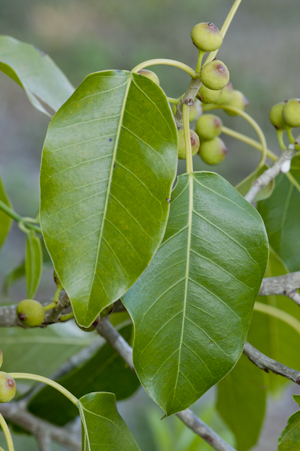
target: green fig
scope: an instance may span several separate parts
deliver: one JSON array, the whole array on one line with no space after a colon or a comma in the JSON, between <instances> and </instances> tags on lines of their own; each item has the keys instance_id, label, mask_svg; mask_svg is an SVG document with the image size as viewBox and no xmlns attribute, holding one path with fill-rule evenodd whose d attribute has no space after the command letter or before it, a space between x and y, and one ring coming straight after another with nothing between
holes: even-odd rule
<instances>
[{"instance_id":1,"label":"green fig","mask_svg":"<svg viewBox=\"0 0 300 451\"><path fill-rule=\"evenodd\" d=\"M201 104L199 100L197 99L195 99L194 104L190 106L189 117L189 122L192 122L198 118L202 112ZM171 106L174 116L176 115L177 107L177 105L173 104Z\"/></svg>"},{"instance_id":2,"label":"green fig","mask_svg":"<svg viewBox=\"0 0 300 451\"><path fill-rule=\"evenodd\" d=\"M201 101L203 103L207 104L216 103L222 94L222 90L212 90L208 88L203 84L202 84L198 92L197 96Z\"/></svg>"},{"instance_id":3,"label":"green fig","mask_svg":"<svg viewBox=\"0 0 300 451\"><path fill-rule=\"evenodd\" d=\"M186 149L185 142L184 131L185 130L181 129L178 132L178 147L179 145L178 158L181 159L186 159ZM190 130L190 137L192 150L192 154L193 156L197 153L199 149L200 141L198 135L192 130Z\"/></svg>"},{"instance_id":4,"label":"green fig","mask_svg":"<svg viewBox=\"0 0 300 451\"><path fill-rule=\"evenodd\" d=\"M227 149L224 143L220 138L217 137L212 140L205 141L201 141L200 149L199 154L204 162L210 165L216 165L221 163L224 159L227 153Z\"/></svg>"},{"instance_id":5,"label":"green fig","mask_svg":"<svg viewBox=\"0 0 300 451\"><path fill-rule=\"evenodd\" d=\"M196 123L196 131L199 136L201 140L211 140L215 138L221 134L223 124L221 119L217 116L212 114L203 114L205 115L200 116Z\"/></svg>"},{"instance_id":6,"label":"green fig","mask_svg":"<svg viewBox=\"0 0 300 451\"><path fill-rule=\"evenodd\" d=\"M11 401L14 397L16 393L16 384L14 379L8 374L4 372L0 371L0 403L5 403Z\"/></svg>"},{"instance_id":7,"label":"green fig","mask_svg":"<svg viewBox=\"0 0 300 451\"><path fill-rule=\"evenodd\" d=\"M17 307L16 312L18 318L22 325L29 327L35 327L41 325L44 320L45 316L45 310L43 306L38 302L31 299L27 299L20 302Z\"/></svg>"},{"instance_id":8,"label":"green fig","mask_svg":"<svg viewBox=\"0 0 300 451\"><path fill-rule=\"evenodd\" d=\"M221 94L219 98L217 99L216 103L221 105L228 104L230 103L233 97L233 91L234 93L233 87L231 82L229 82L223 89Z\"/></svg>"},{"instance_id":9,"label":"green fig","mask_svg":"<svg viewBox=\"0 0 300 451\"><path fill-rule=\"evenodd\" d=\"M232 106L240 109L244 111L248 105L249 103L247 99L241 91L235 90L234 89L232 97L229 103L227 103L228 106ZM238 114L237 113L227 110L225 110L226 113L231 116L235 116Z\"/></svg>"},{"instance_id":10,"label":"green fig","mask_svg":"<svg viewBox=\"0 0 300 451\"><path fill-rule=\"evenodd\" d=\"M213 60L202 67L200 74L200 78L203 84L208 88L214 90L220 90L224 88L228 84L229 80L229 72L225 64L219 60Z\"/></svg>"},{"instance_id":11,"label":"green fig","mask_svg":"<svg viewBox=\"0 0 300 451\"><path fill-rule=\"evenodd\" d=\"M191 35L193 42L198 49L203 51L208 52L216 50L220 48L223 42L223 38L222 34L218 28L212 23L203 22L194 26L192 30Z\"/></svg>"},{"instance_id":12,"label":"green fig","mask_svg":"<svg viewBox=\"0 0 300 451\"><path fill-rule=\"evenodd\" d=\"M299 127L300 125L300 99L297 98L289 100L287 103L286 102L283 108L282 115L283 119L288 126L291 127Z\"/></svg>"},{"instance_id":13,"label":"green fig","mask_svg":"<svg viewBox=\"0 0 300 451\"><path fill-rule=\"evenodd\" d=\"M283 109L286 103L282 102L281 103L275 104L271 109L269 114L269 118L273 126L278 130L283 130L287 128L287 124L285 122L283 118Z\"/></svg>"},{"instance_id":14,"label":"green fig","mask_svg":"<svg viewBox=\"0 0 300 451\"><path fill-rule=\"evenodd\" d=\"M159 86L160 84L158 76L153 72L149 70L145 69L142 69L137 72L140 75L144 76L148 78L158 85Z\"/></svg>"}]
</instances>

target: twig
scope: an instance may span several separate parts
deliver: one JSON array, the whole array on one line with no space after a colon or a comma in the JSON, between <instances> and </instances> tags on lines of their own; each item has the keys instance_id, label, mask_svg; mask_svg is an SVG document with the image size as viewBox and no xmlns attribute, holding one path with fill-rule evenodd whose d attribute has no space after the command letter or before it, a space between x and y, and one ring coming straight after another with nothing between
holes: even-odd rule
<instances>
[{"instance_id":1,"label":"twig","mask_svg":"<svg viewBox=\"0 0 300 451\"><path fill-rule=\"evenodd\" d=\"M299 385L300 385L300 372L286 366L268 357L252 346L250 343L246 342L243 351L246 356L257 366L266 372L272 371L275 374L280 375L292 381Z\"/></svg>"},{"instance_id":2,"label":"twig","mask_svg":"<svg viewBox=\"0 0 300 451\"><path fill-rule=\"evenodd\" d=\"M294 145L290 145L291 148L288 149L283 152L281 157L268 169L257 179L253 183L253 184L248 192L244 197L249 203L253 202L258 193L272 181L278 174L282 172L282 168L285 162L290 161L294 157L297 152L294 148Z\"/></svg>"},{"instance_id":3,"label":"twig","mask_svg":"<svg viewBox=\"0 0 300 451\"><path fill-rule=\"evenodd\" d=\"M51 438L48 433L47 435L45 432L41 432L36 438L37 438L39 445L40 451L51 451Z\"/></svg>"},{"instance_id":4,"label":"twig","mask_svg":"<svg viewBox=\"0 0 300 451\"><path fill-rule=\"evenodd\" d=\"M217 451L236 451L228 444L201 420L189 409L187 409L176 414L193 432L202 438ZM133 363L132 353L132 349L123 337L116 331L107 318L102 318L99 323L97 330L119 354L133 371L135 371Z\"/></svg>"},{"instance_id":5,"label":"twig","mask_svg":"<svg viewBox=\"0 0 300 451\"><path fill-rule=\"evenodd\" d=\"M179 129L183 127L183 115L182 108L183 104L187 104L188 106L192 106L194 103L194 101L202 83L200 79L201 78L195 77L197 78L192 78L189 84L188 88L186 92L183 96L180 101L177 105L176 116L175 114L175 119L177 126Z\"/></svg>"},{"instance_id":6,"label":"twig","mask_svg":"<svg viewBox=\"0 0 300 451\"><path fill-rule=\"evenodd\" d=\"M300 288L300 271L292 273L276 277L272 277L263 279L261 287L259 293L260 296L271 295L283 295L288 297L300 306L300 295L297 291L298 288Z\"/></svg>"}]
</instances>

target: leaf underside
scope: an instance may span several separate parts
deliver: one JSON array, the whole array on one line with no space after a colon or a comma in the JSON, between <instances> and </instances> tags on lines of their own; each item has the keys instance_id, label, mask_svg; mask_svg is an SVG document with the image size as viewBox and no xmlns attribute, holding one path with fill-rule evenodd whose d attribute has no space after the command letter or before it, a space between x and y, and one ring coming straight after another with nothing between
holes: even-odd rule
<instances>
[{"instance_id":1,"label":"leaf underside","mask_svg":"<svg viewBox=\"0 0 300 451\"><path fill-rule=\"evenodd\" d=\"M173 116L164 93L155 83L145 77L123 71L105 71L89 75L51 121L44 146L41 173L41 225L46 245L60 279L71 300L77 322L86 327L90 325L101 310L122 296L146 268L163 238L169 211L169 198L177 164L177 132Z\"/></svg>"},{"instance_id":2,"label":"leaf underside","mask_svg":"<svg viewBox=\"0 0 300 451\"><path fill-rule=\"evenodd\" d=\"M147 269L126 295L122 298L135 324L134 362L137 373L147 392L169 415L188 407L231 370L241 355L251 317L253 305L267 264L268 246L263 222L254 208L223 178L213 173L200 172L189 175L181 175L172 196L170 215L164 241Z\"/></svg>"}]
</instances>

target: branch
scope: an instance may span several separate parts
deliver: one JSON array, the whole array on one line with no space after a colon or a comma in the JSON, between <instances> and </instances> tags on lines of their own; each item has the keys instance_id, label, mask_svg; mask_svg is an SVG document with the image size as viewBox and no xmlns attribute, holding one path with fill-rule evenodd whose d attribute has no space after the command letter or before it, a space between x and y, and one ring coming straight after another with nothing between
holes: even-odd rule
<instances>
[{"instance_id":1,"label":"branch","mask_svg":"<svg viewBox=\"0 0 300 451\"><path fill-rule=\"evenodd\" d=\"M176 414L193 432L202 438L217 451L236 451L228 444L201 420L189 409L187 409ZM135 371L133 363L132 353L132 349L123 337L116 331L107 318L102 318L99 323L97 330L119 354L133 371Z\"/></svg>"},{"instance_id":2,"label":"branch","mask_svg":"<svg viewBox=\"0 0 300 451\"><path fill-rule=\"evenodd\" d=\"M252 346L250 343L246 342L243 351L246 356L258 367L266 372L270 371L277 375L280 375L286 378L299 385L300 385L300 372L286 366L268 357Z\"/></svg>"},{"instance_id":3,"label":"branch","mask_svg":"<svg viewBox=\"0 0 300 451\"><path fill-rule=\"evenodd\" d=\"M180 101L177 105L177 108L175 118L176 123L178 128L183 128L183 115L182 108L183 104L187 104L188 106L192 106L194 103L195 98L200 88L202 83L200 79L201 78L195 77L197 78L192 78L189 84L188 88L186 92L183 96Z\"/></svg>"},{"instance_id":4,"label":"branch","mask_svg":"<svg viewBox=\"0 0 300 451\"><path fill-rule=\"evenodd\" d=\"M283 152L281 157L268 169L257 179L254 181L252 186L248 192L245 196L245 198L249 203L253 202L257 194L273 180L276 176L282 172L283 166L286 162L291 160L297 152L294 148L294 145L290 145L291 148L288 149Z\"/></svg>"},{"instance_id":5,"label":"branch","mask_svg":"<svg viewBox=\"0 0 300 451\"><path fill-rule=\"evenodd\" d=\"M42 436L47 436L51 440L55 441L75 451L81 451L81 446L77 439L73 438L71 433L60 427L52 425L49 423L39 418L24 410L22 406L22 402L12 402L10 403L0 404L0 411L6 419L26 430L38 438ZM40 449L48 449L44 447Z\"/></svg>"},{"instance_id":6,"label":"branch","mask_svg":"<svg viewBox=\"0 0 300 451\"><path fill-rule=\"evenodd\" d=\"M276 277L272 277L263 279L259 293L259 296L272 295L283 295L288 297L300 306L300 295L297 291L298 288L300 288L300 271L292 273Z\"/></svg>"}]
</instances>

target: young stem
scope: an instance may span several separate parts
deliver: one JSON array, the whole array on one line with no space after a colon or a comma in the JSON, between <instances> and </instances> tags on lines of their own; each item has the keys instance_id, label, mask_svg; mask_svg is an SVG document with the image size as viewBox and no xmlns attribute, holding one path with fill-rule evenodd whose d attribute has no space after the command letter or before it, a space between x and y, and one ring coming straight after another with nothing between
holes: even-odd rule
<instances>
[{"instance_id":1,"label":"young stem","mask_svg":"<svg viewBox=\"0 0 300 451\"><path fill-rule=\"evenodd\" d=\"M203 58L205 54L205 52L200 50L199 53L197 65L196 70L197 75L200 72L202 64Z\"/></svg>"},{"instance_id":2,"label":"young stem","mask_svg":"<svg viewBox=\"0 0 300 451\"><path fill-rule=\"evenodd\" d=\"M274 317L286 323L300 334L300 322L295 318L293 316L278 308L270 305L259 303L261 302L256 302L254 305L254 311L257 311Z\"/></svg>"},{"instance_id":3,"label":"young stem","mask_svg":"<svg viewBox=\"0 0 300 451\"><path fill-rule=\"evenodd\" d=\"M227 16L220 31L221 31L223 38L224 38L235 15L237 10L240 5L242 0L235 0L234 3ZM219 49L217 51L211 52L206 61L205 64L215 59Z\"/></svg>"},{"instance_id":4,"label":"young stem","mask_svg":"<svg viewBox=\"0 0 300 451\"><path fill-rule=\"evenodd\" d=\"M59 320L60 322L64 322L74 318L74 314L72 311L71 313L63 315L60 316Z\"/></svg>"},{"instance_id":5,"label":"young stem","mask_svg":"<svg viewBox=\"0 0 300 451\"><path fill-rule=\"evenodd\" d=\"M186 154L186 171L189 175L193 172L193 168L192 151L190 135L189 120L189 107L187 104L183 104L182 108L183 114L183 126L185 142Z\"/></svg>"},{"instance_id":6,"label":"young stem","mask_svg":"<svg viewBox=\"0 0 300 451\"><path fill-rule=\"evenodd\" d=\"M164 59L152 59L139 64L132 69L131 73L136 73L140 70L146 67L154 65L168 65L176 67L188 73L192 78L196 78L196 73L192 68L185 64L177 61L176 60Z\"/></svg>"},{"instance_id":7,"label":"young stem","mask_svg":"<svg viewBox=\"0 0 300 451\"><path fill-rule=\"evenodd\" d=\"M292 127L291 129L290 127L286 129L288 138L291 144L294 144L295 143L295 139L292 132Z\"/></svg>"},{"instance_id":8,"label":"young stem","mask_svg":"<svg viewBox=\"0 0 300 451\"><path fill-rule=\"evenodd\" d=\"M40 227L39 227L33 223L29 222L27 218L23 218L19 215L2 201L0 201L0 210L1 210L6 214L17 222L19 223L23 223L26 227L34 230L38 232L39 233L41 233L41 231Z\"/></svg>"},{"instance_id":9,"label":"young stem","mask_svg":"<svg viewBox=\"0 0 300 451\"><path fill-rule=\"evenodd\" d=\"M249 115L242 110L238 108L232 106L226 105L209 105L204 107L203 106L203 111L209 111L215 109L222 109L231 111L242 117L253 127L257 134L259 138L261 143L262 153L261 159L259 163L258 168L259 168L264 165L266 160L267 154L267 145L265 136L262 130L255 120Z\"/></svg>"},{"instance_id":10,"label":"young stem","mask_svg":"<svg viewBox=\"0 0 300 451\"><path fill-rule=\"evenodd\" d=\"M57 304L55 302L51 302L51 303L45 306L44 309L46 311L50 310L56 307Z\"/></svg>"},{"instance_id":11,"label":"young stem","mask_svg":"<svg viewBox=\"0 0 300 451\"><path fill-rule=\"evenodd\" d=\"M59 301L59 297L60 293L61 292L63 288L60 286L58 286L56 290L54 296L53 301L56 305Z\"/></svg>"},{"instance_id":12,"label":"young stem","mask_svg":"<svg viewBox=\"0 0 300 451\"><path fill-rule=\"evenodd\" d=\"M14 451L14 446L13 441L11 436L10 431L4 418L0 412L0 424L2 429L7 443L8 449L8 451Z\"/></svg>"},{"instance_id":13,"label":"young stem","mask_svg":"<svg viewBox=\"0 0 300 451\"><path fill-rule=\"evenodd\" d=\"M281 150L286 150L287 148L287 147L284 142L283 134L283 130L276 130L277 134L278 141L280 146Z\"/></svg>"},{"instance_id":14,"label":"young stem","mask_svg":"<svg viewBox=\"0 0 300 451\"><path fill-rule=\"evenodd\" d=\"M12 378L17 379L24 379L36 381L47 384L48 385L52 387L61 393L67 398L77 407L78 403L78 399L70 392L62 386L56 382L49 379L45 377L38 375L26 373L9 373Z\"/></svg>"},{"instance_id":15,"label":"young stem","mask_svg":"<svg viewBox=\"0 0 300 451\"><path fill-rule=\"evenodd\" d=\"M234 138L246 143L262 152L262 145L258 142L252 139L245 135L235 131L227 127L223 126L222 129L222 133L226 134ZM274 162L278 160L278 158L271 150L267 149L267 157L274 161Z\"/></svg>"},{"instance_id":16,"label":"young stem","mask_svg":"<svg viewBox=\"0 0 300 451\"><path fill-rule=\"evenodd\" d=\"M176 105L180 102L180 99L173 98L167 97L169 103Z\"/></svg>"}]
</instances>

